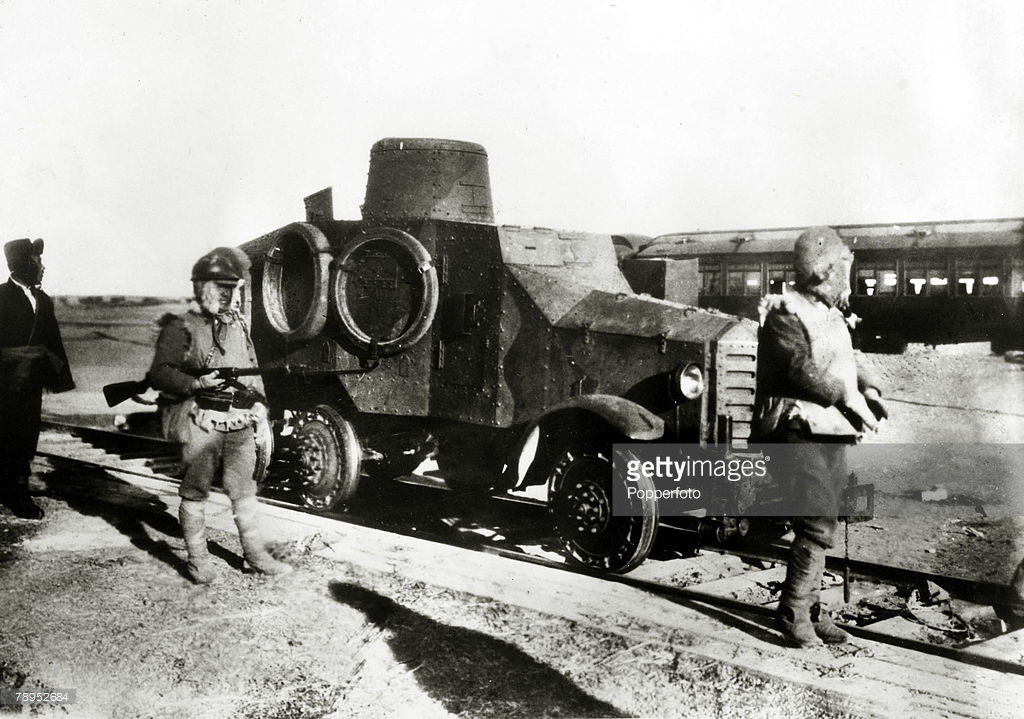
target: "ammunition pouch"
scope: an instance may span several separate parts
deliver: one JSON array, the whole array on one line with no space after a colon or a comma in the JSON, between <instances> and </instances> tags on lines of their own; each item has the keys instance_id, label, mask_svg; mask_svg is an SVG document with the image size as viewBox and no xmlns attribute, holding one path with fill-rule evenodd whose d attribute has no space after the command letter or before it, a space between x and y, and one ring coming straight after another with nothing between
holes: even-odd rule
<instances>
[{"instance_id":1,"label":"ammunition pouch","mask_svg":"<svg viewBox=\"0 0 1024 719\"><path fill-rule=\"evenodd\" d=\"M266 404L265 398L259 391L252 389L244 389L236 392L232 402L232 406L238 409L247 410L252 409L258 403Z\"/></svg>"},{"instance_id":2,"label":"ammunition pouch","mask_svg":"<svg viewBox=\"0 0 1024 719\"><path fill-rule=\"evenodd\" d=\"M227 411L231 409L234 392L218 390L208 389L196 393L195 398L196 404L199 409L222 411Z\"/></svg>"}]
</instances>

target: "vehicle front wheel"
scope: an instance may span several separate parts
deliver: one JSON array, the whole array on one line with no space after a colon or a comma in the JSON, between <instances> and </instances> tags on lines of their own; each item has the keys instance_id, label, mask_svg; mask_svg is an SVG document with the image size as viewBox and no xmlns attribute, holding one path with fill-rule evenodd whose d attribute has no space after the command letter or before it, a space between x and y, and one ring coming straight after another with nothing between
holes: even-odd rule
<instances>
[{"instance_id":1,"label":"vehicle front wheel","mask_svg":"<svg viewBox=\"0 0 1024 719\"><path fill-rule=\"evenodd\" d=\"M628 498L623 487L617 514L613 514L613 475L611 459L605 452L581 448L568 448L555 463L548 480L548 504L555 531L564 551L571 560L587 567L624 574L642 563L652 549L659 520L658 505L653 493L654 485L650 479L642 476L635 486L638 491Z\"/></svg>"},{"instance_id":2,"label":"vehicle front wheel","mask_svg":"<svg viewBox=\"0 0 1024 719\"><path fill-rule=\"evenodd\" d=\"M326 511L351 498L358 486L361 468L361 448L351 423L345 419L334 409L327 405L318 405L308 411L297 413L295 421L295 444L297 489L302 503L313 509Z\"/></svg>"}]
</instances>

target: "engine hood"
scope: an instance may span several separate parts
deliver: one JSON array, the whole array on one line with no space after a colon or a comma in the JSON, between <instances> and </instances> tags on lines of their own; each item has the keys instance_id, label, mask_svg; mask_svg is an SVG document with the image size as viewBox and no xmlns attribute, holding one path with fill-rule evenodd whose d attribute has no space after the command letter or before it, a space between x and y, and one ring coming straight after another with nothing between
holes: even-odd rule
<instances>
[{"instance_id":1,"label":"engine hood","mask_svg":"<svg viewBox=\"0 0 1024 719\"><path fill-rule=\"evenodd\" d=\"M728 335L731 339L756 341L756 323L714 311L705 310L647 296L634 294L628 287L619 291L595 290L592 284L575 279L569 272L555 268L507 265L510 274L552 326L585 329L596 332L646 338L665 337L669 341L694 342L716 341Z\"/></svg>"}]
</instances>

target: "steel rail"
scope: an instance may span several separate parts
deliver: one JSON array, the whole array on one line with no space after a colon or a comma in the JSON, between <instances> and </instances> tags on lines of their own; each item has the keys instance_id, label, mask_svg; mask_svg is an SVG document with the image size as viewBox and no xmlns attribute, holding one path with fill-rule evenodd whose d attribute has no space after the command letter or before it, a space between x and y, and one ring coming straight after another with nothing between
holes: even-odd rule
<instances>
[{"instance_id":1,"label":"steel rail","mask_svg":"<svg viewBox=\"0 0 1024 719\"><path fill-rule=\"evenodd\" d=\"M645 590L651 593L682 602L699 603L744 614L774 617L774 610L764 606L702 592L698 589L682 587L672 587L645 580L632 578L627 575L615 575L566 564L561 564L545 558L516 553L501 548L487 547L484 551L511 558L595 577ZM952 660L962 664L972 665L1000 672L1024 676L1024 665L1012 661L975 654L956 648L915 639L891 635L863 626L842 622L835 622L853 636Z\"/></svg>"},{"instance_id":2,"label":"steel rail","mask_svg":"<svg viewBox=\"0 0 1024 719\"><path fill-rule=\"evenodd\" d=\"M932 573L880 563L871 562L829 554L826 558L826 568L840 575L847 568L856 579L875 580L892 584L922 586L927 582L932 582L948 592L952 596L975 604L988 605L1018 605L1019 601L1011 596L1006 585L987 581ZM774 562L785 562L789 549L789 544L774 543L760 551L744 547L736 548L707 546L708 550L731 554L747 559Z\"/></svg>"}]
</instances>

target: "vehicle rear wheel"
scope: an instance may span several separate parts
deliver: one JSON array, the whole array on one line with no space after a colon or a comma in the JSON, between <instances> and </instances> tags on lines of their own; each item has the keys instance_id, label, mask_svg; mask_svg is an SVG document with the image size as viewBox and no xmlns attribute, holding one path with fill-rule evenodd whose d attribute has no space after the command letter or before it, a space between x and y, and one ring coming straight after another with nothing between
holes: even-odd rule
<instances>
[{"instance_id":1,"label":"vehicle rear wheel","mask_svg":"<svg viewBox=\"0 0 1024 719\"><path fill-rule=\"evenodd\" d=\"M625 500L625 506L615 506L619 514L613 514L613 478L612 464L607 453L582 448L568 448L559 458L552 468L548 483L548 505L556 534L566 554L572 561L591 568L620 573L628 572L646 559L653 545L659 518L657 501L653 497L654 486L650 478L643 477L636 483L637 495Z\"/></svg>"},{"instance_id":2,"label":"vehicle rear wheel","mask_svg":"<svg viewBox=\"0 0 1024 719\"><path fill-rule=\"evenodd\" d=\"M359 483L361 464L361 448L351 423L345 419L334 409L327 405L318 405L310 410L298 413L295 422L295 449L298 462L296 473L299 495L303 504L313 509L325 511L333 509L354 495Z\"/></svg>"}]
</instances>

